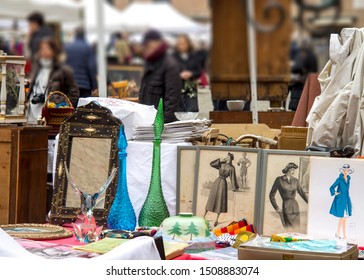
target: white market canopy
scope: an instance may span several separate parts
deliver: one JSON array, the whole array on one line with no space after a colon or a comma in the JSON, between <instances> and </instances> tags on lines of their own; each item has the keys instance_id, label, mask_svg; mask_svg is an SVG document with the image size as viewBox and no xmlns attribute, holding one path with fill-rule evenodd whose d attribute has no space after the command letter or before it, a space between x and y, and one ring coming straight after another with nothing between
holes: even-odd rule
<instances>
[{"instance_id":1,"label":"white market canopy","mask_svg":"<svg viewBox=\"0 0 364 280\"><path fill-rule=\"evenodd\" d=\"M4 18L15 19L24 19L31 13L35 11L43 13L47 22L61 22L78 21L81 19L82 11L82 6L79 4L71 0L1 0L0 5L0 16L3 20Z\"/></svg>"},{"instance_id":2,"label":"white market canopy","mask_svg":"<svg viewBox=\"0 0 364 280\"><path fill-rule=\"evenodd\" d=\"M156 29L162 32L171 33L199 33L208 32L208 26L196 22L178 11L168 3L131 3L122 11L120 16L122 21L121 30L131 32L143 32L151 28Z\"/></svg>"},{"instance_id":3,"label":"white market canopy","mask_svg":"<svg viewBox=\"0 0 364 280\"><path fill-rule=\"evenodd\" d=\"M117 9L108 3L102 0L83 0L82 3L84 11L84 26L87 31L92 33L96 31L99 26L97 19L97 5L96 1L102 1L102 6L104 22L104 26L105 30L104 31L109 33L113 31L120 31L121 27L123 23L121 12Z\"/></svg>"}]
</instances>

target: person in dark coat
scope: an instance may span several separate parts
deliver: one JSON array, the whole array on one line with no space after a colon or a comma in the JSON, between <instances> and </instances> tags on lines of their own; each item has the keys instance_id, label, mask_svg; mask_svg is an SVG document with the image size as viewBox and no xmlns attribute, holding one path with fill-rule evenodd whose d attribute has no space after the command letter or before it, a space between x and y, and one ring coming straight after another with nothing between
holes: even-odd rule
<instances>
[{"instance_id":1,"label":"person in dark coat","mask_svg":"<svg viewBox=\"0 0 364 280\"><path fill-rule=\"evenodd\" d=\"M317 58L310 46L309 42L303 42L303 46L298 49L293 61L291 69L291 81L289 87L290 92L291 90L291 97L289 105L290 110L296 111L299 101L301 97L305 82L308 74L312 73L316 73L318 70L317 62Z\"/></svg>"},{"instance_id":2,"label":"person in dark coat","mask_svg":"<svg viewBox=\"0 0 364 280\"><path fill-rule=\"evenodd\" d=\"M341 172L339 176L330 188L330 193L334 198L329 213L334 216L339 218L339 220L336 234L334 235L338 238L341 238L340 233L342 231L344 240L346 237L346 218L352 215L352 205L351 200L349 194L350 183L351 177L347 174L352 174L353 170L351 169L349 164L344 164L342 168L340 168L340 172Z\"/></svg>"},{"instance_id":3,"label":"person in dark coat","mask_svg":"<svg viewBox=\"0 0 364 280\"><path fill-rule=\"evenodd\" d=\"M293 177L295 169L299 168L296 164L291 162L282 170L283 176L277 177L274 183L270 192L269 197L271 203L273 207L277 212L280 216L283 227L291 229L300 229L300 211L298 203L296 199L296 195L297 191L299 194L306 203L308 203L308 198L306 194L301 187L298 178ZM276 201L275 196L278 191L282 199L282 208L279 207Z\"/></svg>"},{"instance_id":4,"label":"person in dark coat","mask_svg":"<svg viewBox=\"0 0 364 280\"><path fill-rule=\"evenodd\" d=\"M181 34L177 39L175 51L174 56L178 62L180 67L180 77L182 81L181 107L181 111L190 112L199 112L198 103L198 96L197 98L198 86L197 88L198 82L197 81L201 74L201 67L200 62L196 54L193 50L193 46L191 41L187 34Z\"/></svg>"},{"instance_id":5,"label":"person in dark coat","mask_svg":"<svg viewBox=\"0 0 364 280\"><path fill-rule=\"evenodd\" d=\"M29 26L29 31L28 35L29 37L28 46L30 50L31 54L31 58L33 62L34 60L36 55L38 51L39 44L41 39L47 37L52 37L53 33L51 29L45 25L45 21L43 16L41 13L37 12L32 12L27 18L27 19Z\"/></svg>"},{"instance_id":6,"label":"person in dark coat","mask_svg":"<svg viewBox=\"0 0 364 280\"><path fill-rule=\"evenodd\" d=\"M178 111L181 95L181 81L179 77L179 67L177 61L171 56L167 54L168 45L163 41L162 36L157 30L150 30L145 33L143 40L144 49L143 53L145 61L144 75L142 79L139 98L139 103L147 105L153 105L157 110L160 98L163 98L164 114L166 124L177 120L174 113Z\"/></svg>"},{"instance_id":7,"label":"person in dark coat","mask_svg":"<svg viewBox=\"0 0 364 280\"><path fill-rule=\"evenodd\" d=\"M199 80L199 82L202 87L206 87L209 83L208 79L207 72L209 56L209 52L208 47L205 41L201 40L199 44L199 47L197 51L196 52L197 59L199 63L201 70L201 74Z\"/></svg>"},{"instance_id":8,"label":"person in dark coat","mask_svg":"<svg viewBox=\"0 0 364 280\"><path fill-rule=\"evenodd\" d=\"M71 101L73 106L76 108L79 96L79 91L73 75L72 69L58 60L61 52L59 47L54 38L44 38L40 41L40 45L37 59L31 73L29 89L28 93L26 97L26 101L29 105L28 112L28 123L36 123L41 115L42 108L49 93L53 91L60 91L66 95Z\"/></svg>"},{"instance_id":9,"label":"person in dark coat","mask_svg":"<svg viewBox=\"0 0 364 280\"><path fill-rule=\"evenodd\" d=\"M217 213L217 217L215 221L214 226L218 226L218 220L221 213L227 213L228 205L228 201L227 178L230 177L232 190L234 191L238 191L239 187L236 176L235 167L231 164L234 159L234 155L229 152L225 159L217 159L211 162L210 166L219 170L219 176L214 182L209 195L208 200L205 207L205 213L204 218L208 212Z\"/></svg>"},{"instance_id":10,"label":"person in dark coat","mask_svg":"<svg viewBox=\"0 0 364 280\"><path fill-rule=\"evenodd\" d=\"M97 79L96 81L97 72L96 59L95 54L91 46L86 42L85 37L85 33L83 28L77 28L75 34L75 38L74 42L66 45L65 48L66 56L67 54L66 62L73 70L75 79L79 88L80 97L90 97L93 91L97 89Z\"/></svg>"}]
</instances>

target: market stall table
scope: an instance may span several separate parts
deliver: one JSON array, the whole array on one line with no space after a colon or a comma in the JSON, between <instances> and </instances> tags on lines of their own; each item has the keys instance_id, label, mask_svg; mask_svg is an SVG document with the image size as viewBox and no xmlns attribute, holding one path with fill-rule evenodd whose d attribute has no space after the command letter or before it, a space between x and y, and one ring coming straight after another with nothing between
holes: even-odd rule
<instances>
[{"instance_id":1,"label":"market stall table","mask_svg":"<svg viewBox=\"0 0 364 280\"><path fill-rule=\"evenodd\" d=\"M109 252L100 256L96 256L91 259L97 260L161 260L153 238L144 236L131 240L115 248ZM0 230L0 257L5 257L30 258L35 259L40 257L36 255L24 249L24 248L21 244L21 240L17 241L1 229ZM77 238L73 236L72 237L63 239L51 240L34 241L34 243L38 242L42 243L42 242L68 246L69 250L73 246L83 245L75 239Z\"/></svg>"}]
</instances>

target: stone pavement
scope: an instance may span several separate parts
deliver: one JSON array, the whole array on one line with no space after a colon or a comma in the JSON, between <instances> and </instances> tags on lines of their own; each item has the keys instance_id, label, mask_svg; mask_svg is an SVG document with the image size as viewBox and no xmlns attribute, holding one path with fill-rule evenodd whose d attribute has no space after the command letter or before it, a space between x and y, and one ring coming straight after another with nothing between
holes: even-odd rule
<instances>
[{"instance_id":1,"label":"stone pavement","mask_svg":"<svg viewBox=\"0 0 364 280\"><path fill-rule=\"evenodd\" d=\"M209 112L213 110L213 106L211 98L211 92L209 88L199 88L198 91L198 97L199 109L199 113L198 118L201 119L205 118L208 119L209 117Z\"/></svg>"}]
</instances>

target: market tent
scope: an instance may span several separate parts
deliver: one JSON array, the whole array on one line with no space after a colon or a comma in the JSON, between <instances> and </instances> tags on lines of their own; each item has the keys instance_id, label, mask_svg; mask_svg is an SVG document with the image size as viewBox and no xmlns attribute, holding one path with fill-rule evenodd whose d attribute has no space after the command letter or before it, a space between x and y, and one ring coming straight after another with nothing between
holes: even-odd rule
<instances>
[{"instance_id":1,"label":"market tent","mask_svg":"<svg viewBox=\"0 0 364 280\"><path fill-rule=\"evenodd\" d=\"M122 11L121 16L122 25L121 26L123 31L134 32L142 32L150 28L154 28L162 32L177 33L185 32L183 33L201 33L209 31L209 26L195 22L175 9L169 3L131 3Z\"/></svg>"},{"instance_id":2,"label":"market tent","mask_svg":"<svg viewBox=\"0 0 364 280\"><path fill-rule=\"evenodd\" d=\"M25 19L30 12L38 11L44 14L47 21L50 22L58 22L79 21L81 18L82 10L82 6L74 1L68 0L61 0L63 1L55 0L1 0L0 17L4 19L5 18L16 19Z\"/></svg>"},{"instance_id":3,"label":"market tent","mask_svg":"<svg viewBox=\"0 0 364 280\"><path fill-rule=\"evenodd\" d=\"M101 0L103 8L104 28L104 32L109 33L113 31L119 31L123 23L121 16L121 12L112 6L107 2ZM88 32L92 33L96 31L98 27L97 16L97 5L96 0L82 0L82 4L84 8L84 26Z\"/></svg>"}]
</instances>

